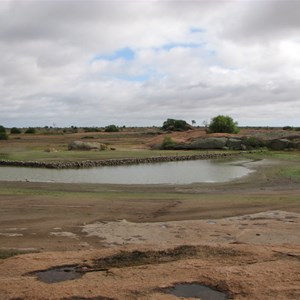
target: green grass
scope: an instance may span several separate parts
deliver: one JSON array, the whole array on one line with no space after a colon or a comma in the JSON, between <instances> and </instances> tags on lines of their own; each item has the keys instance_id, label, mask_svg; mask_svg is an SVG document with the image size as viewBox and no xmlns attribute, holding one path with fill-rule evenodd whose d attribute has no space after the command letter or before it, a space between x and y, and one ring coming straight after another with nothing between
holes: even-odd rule
<instances>
[{"instance_id":1,"label":"green grass","mask_svg":"<svg viewBox=\"0 0 300 300\"><path fill-rule=\"evenodd\" d=\"M139 200L137 201L150 200L166 201L171 200L192 200L208 202L213 201L236 203L244 202L255 203L282 203L300 201L300 197L291 195L278 195L252 194L254 195L242 194L238 195L232 194L228 190L228 194L203 194L187 192L179 193L173 190L167 191L162 190L159 188L152 188L146 191L144 186L131 188L130 187L125 191L123 186L116 186L110 187L93 185L83 185L79 186L73 190L68 190L71 185L65 185L64 187L46 184L45 186L38 188L34 186L25 186L21 187L14 183L12 183L5 186L0 186L0 196L27 196L38 197L42 199L45 197L49 197L60 200L63 196L72 199L96 199L100 201L103 200L119 200L123 201L130 200Z\"/></svg>"},{"instance_id":2,"label":"green grass","mask_svg":"<svg viewBox=\"0 0 300 300\"><path fill-rule=\"evenodd\" d=\"M3 259L4 259L20 254L18 251L12 250L0 250L0 260Z\"/></svg>"},{"instance_id":3,"label":"green grass","mask_svg":"<svg viewBox=\"0 0 300 300\"><path fill-rule=\"evenodd\" d=\"M33 150L15 151L8 153L0 152L0 159L3 159L15 161L71 161L92 160L117 159L128 158L142 158L154 156L162 156L187 155L202 154L198 151L185 151L163 150L148 150L144 149L136 150L125 150L105 151L101 151L97 152L93 151L69 151L47 152L40 150ZM210 153L216 153L222 151L214 151Z\"/></svg>"},{"instance_id":4,"label":"green grass","mask_svg":"<svg viewBox=\"0 0 300 300\"><path fill-rule=\"evenodd\" d=\"M300 166L298 167L287 168L280 171L280 173L282 176L290 178L290 179L300 181Z\"/></svg>"},{"instance_id":5,"label":"green grass","mask_svg":"<svg viewBox=\"0 0 300 300\"><path fill-rule=\"evenodd\" d=\"M269 151L265 150L267 151L254 151L251 153L245 154L245 156L250 158L257 159L270 158L287 160L291 161L299 161L300 163L300 151L288 151L290 152L284 151Z\"/></svg>"},{"instance_id":6,"label":"green grass","mask_svg":"<svg viewBox=\"0 0 300 300\"><path fill-rule=\"evenodd\" d=\"M276 166L272 168L271 173L271 174L267 173L265 174L279 177L283 177L288 178L295 181L300 181L300 152L298 151L293 151L289 152L283 151L266 151L262 152L256 152L249 154L246 155L246 157L254 159L275 159L283 162L284 163L277 167Z\"/></svg>"},{"instance_id":7,"label":"green grass","mask_svg":"<svg viewBox=\"0 0 300 300\"><path fill-rule=\"evenodd\" d=\"M6 259L17 255L29 253L33 253L33 251L28 251L12 250L13 249L6 250L0 249L0 260Z\"/></svg>"}]
</instances>

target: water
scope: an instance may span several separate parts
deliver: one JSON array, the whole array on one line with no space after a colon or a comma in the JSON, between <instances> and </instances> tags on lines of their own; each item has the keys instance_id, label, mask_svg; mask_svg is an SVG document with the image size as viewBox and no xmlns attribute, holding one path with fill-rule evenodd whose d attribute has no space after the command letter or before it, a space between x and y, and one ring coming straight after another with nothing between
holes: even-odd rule
<instances>
[{"instance_id":1,"label":"water","mask_svg":"<svg viewBox=\"0 0 300 300\"><path fill-rule=\"evenodd\" d=\"M247 175L252 171L241 165L242 161L229 162L210 160L196 160L192 161L185 161L124 166L97 167L86 169L67 169L61 170L37 168L13 167L0 167L0 181L20 181L43 182L78 183L93 183L116 184L189 184L199 182L226 182Z\"/></svg>"},{"instance_id":2,"label":"water","mask_svg":"<svg viewBox=\"0 0 300 300\"><path fill-rule=\"evenodd\" d=\"M83 273L77 272L76 270L76 266L61 266L63 267L59 267L43 271L39 271L34 273L38 279L39 280L43 282L48 283L50 284L69 280L72 280L83 277Z\"/></svg>"},{"instance_id":3,"label":"water","mask_svg":"<svg viewBox=\"0 0 300 300\"><path fill-rule=\"evenodd\" d=\"M177 297L191 298L195 298L203 300L224 300L229 299L226 294L212 289L206 286L201 285L199 284L193 283L191 284L178 284L173 287L166 290L169 293L176 296Z\"/></svg>"}]
</instances>

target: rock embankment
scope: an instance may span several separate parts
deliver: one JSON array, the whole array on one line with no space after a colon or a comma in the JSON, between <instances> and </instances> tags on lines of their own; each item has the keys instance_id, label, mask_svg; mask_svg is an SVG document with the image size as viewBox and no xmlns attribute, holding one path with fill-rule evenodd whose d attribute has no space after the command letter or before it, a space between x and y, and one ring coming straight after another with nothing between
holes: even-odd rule
<instances>
[{"instance_id":1,"label":"rock embankment","mask_svg":"<svg viewBox=\"0 0 300 300\"><path fill-rule=\"evenodd\" d=\"M300 136L293 136L283 139L278 139L264 140L253 137L218 137L200 138L196 138L188 142L174 143L163 147L164 149L181 150L218 150L216 149L225 150L252 150L262 148L266 148L277 151L284 150L300 150Z\"/></svg>"},{"instance_id":2,"label":"rock embankment","mask_svg":"<svg viewBox=\"0 0 300 300\"><path fill-rule=\"evenodd\" d=\"M126 165L145 164L152 163L169 162L176 161L195 160L229 158L238 156L242 154L242 152L238 152L234 153L205 153L194 155L163 156L158 156L143 158L127 158L119 159L97 160L91 160L68 162L56 162L24 161L20 161L0 160L0 166L7 166L30 167L40 168L59 169L64 169L87 168L105 166L115 166Z\"/></svg>"},{"instance_id":3,"label":"rock embankment","mask_svg":"<svg viewBox=\"0 0 300 300\"><path fill-rule=\"evenodd\" d=\"M107 150L107 145L103 144L104 143L92 142L86 142L78 141L74 141L68 145L68 150L73 150L94 151L98 151Z\"/></svg>"}]
</instances>

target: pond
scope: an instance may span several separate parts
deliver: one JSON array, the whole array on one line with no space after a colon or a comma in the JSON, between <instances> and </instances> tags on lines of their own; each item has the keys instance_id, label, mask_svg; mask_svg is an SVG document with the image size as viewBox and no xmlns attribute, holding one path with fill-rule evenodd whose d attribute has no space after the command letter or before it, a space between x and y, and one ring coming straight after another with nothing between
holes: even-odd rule
<instances>
[{"instance_id":1,"label":"pond","mask_svg":"<svg viewBox=\"0 0 300 300\"><path fill-rule=\"evenodd\" d=\"M193 161L186 161L170 162L150 164L145 164L122 166L97 167L85 169L52 169L19 167L0 167L0 181L19 181L42 182L73 183L92 183L115 184L188 184L202 182L224 182L245 176L252 172L252 171L244 166L248 161L233 161L201 160L195 160Z\"/></svg>"}]
</instances>

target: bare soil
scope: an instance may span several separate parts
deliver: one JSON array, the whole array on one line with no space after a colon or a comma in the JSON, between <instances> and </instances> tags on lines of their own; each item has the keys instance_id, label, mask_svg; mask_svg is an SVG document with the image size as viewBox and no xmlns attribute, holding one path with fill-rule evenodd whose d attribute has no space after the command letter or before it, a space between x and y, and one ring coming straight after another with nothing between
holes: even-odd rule
<instances>
[{"instance_id":1,"label":"bare soil","mask_svg":"<svg viewBox=\"0 0 300 300\"><path fill-rule=\"evenodd\" d=\"M203 284L224 292L233 299L300 299L300 188L299 181L278 176L278 169L298 165L296 161L263 160L249 164L257 171L249 176L232 182L220 184L197 184L177 186L161 185L77 185L21 182L0 182L0 251L18 250L35 252L0 260L0 299L31 299L178 299L164 291L178 282ZM83 273L81 278L49 284L38 280L34 272L67 265L75 266Z\"/></svg>"}]
</instances>

